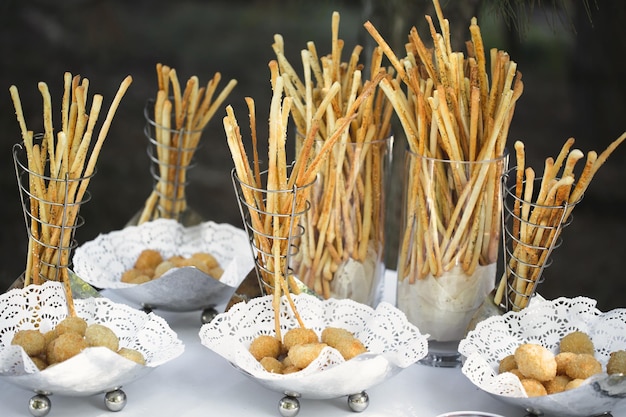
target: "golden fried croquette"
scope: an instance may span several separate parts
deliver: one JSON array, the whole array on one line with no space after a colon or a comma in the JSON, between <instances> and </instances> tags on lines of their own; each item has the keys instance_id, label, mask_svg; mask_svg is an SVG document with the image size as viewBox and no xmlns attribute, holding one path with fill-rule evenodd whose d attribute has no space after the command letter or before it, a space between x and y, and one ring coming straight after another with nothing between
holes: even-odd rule
<instances>
[{"instance_id":1,"label":"golden fried croquette","mask_svg":"<svg viewBox=\"0 0 626 417\"><path fill-rule=\"evenodd\" d=\"M566 375L557 375L554 379L544 382L544 386L546 389L548 395L557 393L561 392L565 390L567 385L572 379Z\"/></svg>"},{"instance_id":2,"label":"golden fried croquette","mask_svg":"<svg viewBox=\"0 0 626 417\"><path fill-rule=\"evenodd\" d=\"M31 359L40 371L45 369L48 365L47 363L42 357L38 356L31 357Z\"/></svg>"},{"instance_id":3,"label":"golden fried croquette","mask_svg":"<svg viewBox=\"0 0 626 417\"><path fill-rule=\"evenodd\" d=\"M48 345L46 354L47 360L50 365L64 361L76 355L88 346L83 336L74 332L67 332L59 335Z\"/></svg>"},{"instance_id":4,"label":"golden fried croquette","mask_svg":"<svg viewBox=\"0 0 626 417\"><path fill-rule=\"evenodd\" d=\"M620 374L618 373L626 374L626 350L615 351L610 353L610 356L606 368L608 374Z\"/></svg>"},{"instance_id":5,"label":"golden fried croquette","mask_svg":"<svg viewBox=\"0 0 626 417\"><path fill-rule=\"evenodd\" d=\"M511 371L513 369L517 368L517 365L515 361L515 356L512 354L506 356L500 360L499 365L498 373L502 373Z\"/></svg>"},{"instance_id":6,"label":"golden fried croquette","mask_svg":"<svg viewBox=\"0 0 626 417\"><path fill-rule=\"evenodd\" d=\"M288 353L288 356L295 367L302 369L305 368L318 357L323 348L324 348L328 345L324 343L315 342L317 343L300 344L292 346Z\"/></svg>"},{"instance_id":7,"label":"golden fried croquette","mask_svg":"<svg viewBox=\"0 0 626 417\"><path fill-rule=\"evenodd\" d=\"M595 348L593 343L589 335L581 331L575 331L566 335L561 339L559 347L559 352L571 352L579 354L582 353L591 354L591 355L595 354Z\"/></svg>"},{"instance_id":8,"label":"golden fried croquette","mask_svg":"<svg viewBox=\"0 0 626 417\"><path fill-rule=\"evenodd\" d=\"M154 270L154 274L153 278L158 278L160 277L168 271L177 267L171 261L167 260L166 260L157 265Z\"/></svg>"},{"instance_id":9,"label":"golden fried croquette","mask_svg":"<svg viewBox=\"0 0 626 417\"><path fill-rule=\"evenodd\" d=\"M585 379L602 371L602 365L592 354L578 354L570 360L566 367L566 374L573 379Z\"/></svg>"},{"instance_id":10,"label":"golden fried croquette","mask_svg":"<svg viewBox=\"0 0 626 417\"><path fill-rule=\"evenodd\" d=\"M254 356L256 360L260 361L263 357L271 357L278 358L281 353L282 348L282 344L280 340L273 336L267 335L260 335L253 340L250 345L249 349L250 353Z\"/></svg>"},{"instance_id":11,"label":"golden fried croquette","mask_svg":"<svg viewBox=\"0 0 626 417\"><path fill-rule=\"evenodd\" d=\"M319 342L319 338L315 331L308 328L299 327L288 330L283 336L283 351L288 352L291 347L295 345L300 344L314 343Z\"/></svg>"},{"instance_id":12,"label":"golden fried croquette","mask_svg":"<svg viewBox=\"0 0 626 417\"><path fill-rule=\"evenodd\" d=\"M121 282L130 283L135 283L135 282L139 276L145 276L144 272L136 268L132 268L123 272L121 278Z\"/></svg>"},{"instance_id":13,"label":"golden fried croquette","mask_svg":"<svg viewBox=\"0 0 626 417\"><path fill-rule=\"evenodd\" d=\"M150 249L145 249L139 255L133 267L122 274L121 281L134 284L141 284L160 277L172 268L195 267L204 273L216 279L220 279L223 273L223 269L219 265L216 259L212 254L203 252L197 252L188 257L181 255L173 255L166 259L156 250Z\"/></svg>"},{"instance_id":14,"label":"golden fried croquette","mask_svg":"<svg viewBox=\"0 0 626 417\"><path fill-rule=\"evenodd\" d=\"M557 375L566 375L566 371L567 365L577 354L576 354L572 352L561 352L554 356L557 364Z\"/></svg>"},{"instance_id":15,"label":"golden fried croquette","mask_svg":"<svg viewBox=\"0 0 626 417\"><path fill-rule=\"evenodd\" d=\"M195 258L188 258L183 261L182 260L182 265L188 267L194 267L204 273L208 275L210 270L202 260Z\"/></svg>"},{"instance_id":16,"label":"golden fried croquette","mask_svg":"<svg viewBox=\"0 0 626 417\"><path fill-rule=\"evenodd\" d=\"M509 372L513 374L519 378L520 380L525 378L525 377L520 371L518 368L514 368L508 371Z\"/></svg>"},{"instance_id":17,"label":"golden fried croquette","mask_svg":"<svg viewBox=\"0 0 626 417\"><path fill-rule=\"evenodd\" d=\"M135 268L133 268L126 271L122 274L121 282L133 284L141 284L147 282L151 280L151 274L153 274L153 270L142 270Z\"/></svg>"},{"instance_id":18,"label":"golden fried croquette","mask_svg":"<svg viewBox=\"0 0 626 417\"><path fill-rule=\"evenodd\" d=\"M143 249L135 261L134 268L142 270L154 270L159 263L163 262L163 258L160 252L156 250L152 249Z\"/></svg>"},{"instance_id":19,"label":"golden fried croquette","mask_svg":"<svg viewBox=\"0 0 626 417\"><path fill-rule=\"evenodd\" d=\"M10 344L14 345L18 345L22 347L27 355L31 356L35 356L39 355L43 353L45 348L45 338L43 334L38 330L34 329L30 329L26 330L20 330L15 333Z\"/></svg>"},{"instance_id":20,"label":"golden fried croquette","mask_svg":"<svg viewBox=\"0 0 626 417\"><path fill-rule=\"evenodd\" d=\"M525 378L520 380L523 387L528 397L534 397L547 395L546 389L543 384L539 381L533 378Z\"/></svg>"},{"instance_id":21,"label":"golden fried croquette","mask_svg":"<svg viewBox=\"0 0 626 417\"><path fill-rule=\"evenodd\" d=\"M104 325L95 323L88 326L85 332L85 339L89 347L94 347L99 346L106 347L115 352L119 349L119 340L116 334L108 327Z\"/></svg>"},{"instance_id":22,"label":"golden fried croquette","mask_svg":"<svg viewBox=\"0 0 626 417\"><path fill-rule=\"evenodd\" d=\"M80 336L84 336L87 326L87 322L83 318L75 316L69 316L65 318L55 326L55 332L57 337L65 333L71 332L79 334Z\"/></svg>"},{"instance_id":23,"label":"golden fried croquette","mask_svg":"<svg viewBox=\"0 0 626 417\"><path fill-rule=\"evenodd\" d=\"M565 390L566 391L577 388L582 385L586 381L583 379L573 379L566 385Z\"/></svg>"},{"instance_id":24,"label":"golden fried croquette","mask_svg":"<svg viewBox=\"0 0 626 417\"><path fill-rule=\"evenodd\" d=\"M282 370L282 374L289 374L297 372L301 371L299 370L302 370L294 365L288 365L290 366L285 366Z\"/></svg>"},{"instance_id":25,"label":"golden fried croquette","mask_svg":"<svg viewBox=\"0 0 626 417\"><path fill-rule=\"evenodd\" d=\"M259 361L262 366L263 366L265 370L271 373L281 374L284 367L283 363L276 358L272 357L264 357Z\"/></svg>"},{"instance_id":26,"label":"golden fried croquette","mask_svg":"<svg viewBox=\"0 0 626 417\"><path fill-rule=\"evenodd\" d=\"M185 266L185 257L181 255L173 255L167 259L167 261L172 263L177 268Z\"/></svg>"},{"instance_id":27,"label":"golden fried croquette","mask_svg":"<svg viewBox=\"0 0 626 417\"><path fill-rule=\"evenodd\" d=\"M344 329L335 327L327 327L322 331L321 340L324 343L338 350L345 359L348 360L360 354L367 352L366 348L361 341L356 338L352 333Z\"/></svg>"},{"instance_id":28,"label":"golden fried croquette","mask_svg":"<svg viewBox=\"0 0 626 417\"><path fill-rule=\"evenodd\" d=\"M135 362L141 365L145 365L146 361L143 355L140 351L134 349L122 347L117 352L119 355L125 358Z\"/></svg>"},{"instance_id":29,"label":"golden fried croquette","mask_svg":"<svg viewBox=\"0 0 626 417\"><path fill-rule=\"evenodd\" d=\"M219 267L221 266L217 266L210 269L208 275L218 280L221 279L222 276L224 272L223 268Z\"/></svg>"},{"instance_id":30,"label":"golden fried croquette","mask_svg":"<svg viewBox=\"0 0 626 417\"><path fill-rule=\"evenodd\" d=\"M196 259L204 263L209 270L218 266L219 266L219 264L217 260L212 254L205 252L197 252L193 254L192 254L191 258Z\"/></svg>"},{"instance_id":31,"label":"golden fried croquette","mask_svg":"<svg viewBox=\"0 0 626 417\"><path fill-rule=\"evenodd\" d=\"M538 344L530 343L524 343L517 348L514 355L519 371L527 378L532 378L542 382L552 380L556 375L557 365L555 359L555 355L545 347Z\"/></svg>"}]
</instances>

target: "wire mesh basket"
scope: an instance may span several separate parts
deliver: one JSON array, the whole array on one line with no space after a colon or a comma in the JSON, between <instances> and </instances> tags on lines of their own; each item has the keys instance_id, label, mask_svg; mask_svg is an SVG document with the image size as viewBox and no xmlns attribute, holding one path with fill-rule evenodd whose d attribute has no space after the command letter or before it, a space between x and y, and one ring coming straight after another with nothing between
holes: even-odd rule
<instances>
[{"instance_id":1,"label":"wire mesh basket","mask_svg":"<svg viewBox=\"0 0 626 417\"><path fill-rule=\"evenodd\" d=\"M583 197L572 203L565 201L557 205L546 205L538 204L524 197L524 191L516 193L516 185L510 185L510 178L514 168L506 173L503 178L503 244L504 270L503 279L507 283L501 282L501 287L505 292L502 298L502 306L505 311L518 311L528 306L530 300L536 293L538 285L544 280L543 273L552 263L551 253L562 244L562 230L572 223L573 219L571 212L575 206ZM533 189L540 189L534 184L540 184L543 178L539 176L533 180ZM529 186L524 180L523 187Z\"/></svg>"}]
</instances>

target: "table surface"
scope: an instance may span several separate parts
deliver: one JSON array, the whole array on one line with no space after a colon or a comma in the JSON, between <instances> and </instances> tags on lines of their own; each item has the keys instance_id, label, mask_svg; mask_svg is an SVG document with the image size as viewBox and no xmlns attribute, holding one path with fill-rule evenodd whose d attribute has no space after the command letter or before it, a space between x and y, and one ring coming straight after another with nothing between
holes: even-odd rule
<instances>
[{"instance_id":1,"label":"table surface","mask_svg":"<svg viewBox=\"0 0 626 417\"><path fill-rule=\"evenodd\" d=\"M101 417L113 415L123 417L191 417L212 415L223 416L271 416L280 417L277 404L283 395L265 388L236 371L225 359L200 344L199 332L201 325L201 311L179 313L161 311L156 313L165 318L184 343L186 348L182 355L155 369L145 377L123 387L127 397L127 404L121 411L113 412L104 407L104 394L85 397L50 396L52 407L48 416L79 417ZM300 410L297 417L320 416L332 417L359 414L364 416L425 417L434 417L446 412L465 410L483 411L509 417L524 417L525 411L500 402L477 388L464 376L459 368L435 368L417 363L407 368L389 380L368 390L369 406L361 413L353 413L348 406L347 397L328 400L316 400L300 399ZM29 399L35 394L0 379L0 416L30 416L28 409ZM393 280L387 279L385 294L394 293ZM614 411L614 416L626 416L626 407ZM115 301L122 301L107 292L103 293Z\"/></svg>"}]
</instances>

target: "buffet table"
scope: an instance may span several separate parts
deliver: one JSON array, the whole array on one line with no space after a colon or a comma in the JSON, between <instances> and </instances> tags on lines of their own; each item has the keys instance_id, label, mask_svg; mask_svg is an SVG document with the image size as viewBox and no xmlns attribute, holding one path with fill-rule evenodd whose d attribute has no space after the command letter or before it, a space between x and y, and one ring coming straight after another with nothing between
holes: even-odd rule
<instances>
[{"instance_id":1,"label":"buffet table","mask_svg":"<svg viewBox=\"0 0 626 417\"><path fill-rule=\"evenodd\" d=\"M122 388L127 396L126 406L119 412L108 411L104 403L104 395L77 397L50 396L52 407L48 416L81 417L118 415L144 417L197 417L210 415L223 416L272 416L279 417L278 404L281 394L266 389L244 376L218 355L201 345L198 333L202 324L199 311L180 313L162 312L157 313L165 318L185 344L185 351L181 356L157 368L145 377ZM502 403L476 388L458 369L438 368L415 364L384 383L369 390L369 407L361 413L354 413L348 406L346 397L325 401L301 399L299 416L304 417L324 415L328 417L358 414L365 416L395 416L434 417L445 412L464 410L484 411L508 417L523 417L525 412ZM0 416L29 416L28 403L33 393L0 380ZM385 294L395 294L395 280L391 272L386 279ZM615 417L626 415L626 407L622 406L619 410L613 410ZM115 301L122 301L104 292ZM385 301L392 301L389 296L385 296Z\"/></svg>"}]
</instances>

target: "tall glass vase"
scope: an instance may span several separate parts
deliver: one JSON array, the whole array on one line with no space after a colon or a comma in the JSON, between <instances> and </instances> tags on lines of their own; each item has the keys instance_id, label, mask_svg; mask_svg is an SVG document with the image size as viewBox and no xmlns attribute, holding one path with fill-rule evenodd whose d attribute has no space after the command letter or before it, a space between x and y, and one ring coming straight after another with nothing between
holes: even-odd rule
<instances>
[{"instance_id":1,"label":"tall glass vase","mask_svg":"<svg viewBox=\"0 0 626 417\"><path fill-rule=\"evenodd\" d=\"M346 298L374 306L381 300L384 267L386 192L392 153L393 135L381 140L358 142L337 142L323 163L311 193L311 209L303 215L304 233L299 243L300 251L292 260L292 266L298 277L311 289L325 298ZM316 146L322 146L324 142L317 142Z\"/></svg>"},{"instance_id":2,"label":"tall glass vase","mask_svg":"<svg viewBox=\"0 0 626 417\"><path fill-rule=\"evenodd\" d=\"M403 200L403 208L398 265L397 307L424 333L429 334L429 353L422 363L435 366L448 367L461 366L457 348L474 314L490 291L495 287L496 271L502 224L501 178L506 169L507 157L473 162L447 160L424 157L407 150L405 154Z\"/></svg>"}]
</instances>

